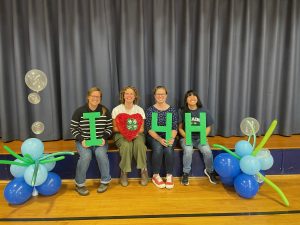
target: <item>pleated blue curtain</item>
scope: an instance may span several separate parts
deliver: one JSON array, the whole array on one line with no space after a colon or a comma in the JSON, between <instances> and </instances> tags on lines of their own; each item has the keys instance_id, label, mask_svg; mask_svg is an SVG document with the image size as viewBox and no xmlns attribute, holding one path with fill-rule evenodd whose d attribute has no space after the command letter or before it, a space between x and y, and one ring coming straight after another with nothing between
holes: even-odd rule
<instances>
[{"instance_id":1,"label":"pleated blue curtain","mask_svg":"<svg viewBox=\"0 0 300 225\"><path fill-rule=\"evenodd\" d=\"M191 88L198 92L203 103L211 112L215 120L212 135L221 135L225 136L242 135L239 126L242 119L249 116L258 119L261 127L259 135L264 134L273 120L278 119L278 125L274 133L285 135L300 133L300 65L300 2L295 0L129 0L1 0L0 5L0 135L3 141L22 140L31 137L37 137L43 140L72 139L68 128L73 111L79 106L85 103L86 91L92 86L99 86L103 92L103 104L111 109L118 104L119 92L122 87L129 85L137 86L141 96L140 106L147 107L153 103L152 89L157 85L164 85L169 89L168 100L170 104L178 107L183 104L184 93ZM36 105L29 104L27 97L31 91L24 82L25 73L35 67L47 73L48 86L40 92L41 102ZM45 132L39 135L32 134L31 125L35 120L45 123Z\"/></svg>"}]
</instances>

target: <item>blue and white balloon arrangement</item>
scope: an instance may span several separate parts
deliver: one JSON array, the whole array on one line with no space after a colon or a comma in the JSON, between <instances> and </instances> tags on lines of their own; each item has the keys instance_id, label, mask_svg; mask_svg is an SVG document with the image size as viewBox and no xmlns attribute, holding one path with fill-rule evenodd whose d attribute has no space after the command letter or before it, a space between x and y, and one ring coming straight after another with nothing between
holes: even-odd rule
<instances>
[{"instance_id":1,"label":"blue and white balloon arrangement","mask_svg":"<svg viewBox=\"0 0 300 225\"><path fill-rule=\"evenodd\" d=\"M48 155L44 154L44 145L42 141L36 138L29 138L22 143L21 150L23 157L17 154L8 147L4 145L4 149L17 159L13 161L7 160L0 160L0 164L10 164L10 172L15 178L7 184L4 190L4 196L8 203L15 205L22 204L28 200L29 200L31 196L35 196L39 194L47 196L53 195L57 193L61 186L61 178L55 173L50 171L55 167L56 161L62 160L66 157L60 155L74 155L74 152L59 152Z\"/></svg>"},{"instance_id":2,"label":"blue and white balloon arrangement","mask_svg":"<svg viewBox=\"0 0 300 225\"><path fill-rule=\"evenodd\" d=\"M234 186L236 192L242 197L247 198L251 198L255 196L259 189L259 186L264 182L268 184L280 195L286 206L289 206L289 203L283 192L270 180L264 176L264 171L270 169L274 162L274 160L269 150L263 148L263 147L273 132L277 124L276 120L273 121L266 134L259 145L256 147L256 133L259 128L259 123L253 118L248 117L241 122L241 129L243 133L249 136L248 142L244 140L238 141L235 145L235 153L221 145L217 144L212 145L215 147L220 148L228 153L222 153L216 156L214 160L214 167L217 173L219 174L221 182L225 185ZM253 144L250 143L251 137L253 138Z\"/></svg>"}]
</instances>

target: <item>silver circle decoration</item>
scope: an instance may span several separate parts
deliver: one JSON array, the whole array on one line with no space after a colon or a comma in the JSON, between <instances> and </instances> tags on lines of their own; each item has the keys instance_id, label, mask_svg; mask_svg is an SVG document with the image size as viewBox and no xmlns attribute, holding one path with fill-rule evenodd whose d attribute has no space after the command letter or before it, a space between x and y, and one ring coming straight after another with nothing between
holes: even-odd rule
<instances>
[{"instance_id":1,"label":"silver circle decoration","mask_svg":"<svg viewBox=\"0 0 300 225\"><path fill-rule=\"evenodd\" d=\"M248 117L243 119L240 125L240 128L243 133L244 134L248 136L249 136L253 135L257 133L260 127L259 123L256 119L251 117ZM253 127L253 131L252 129ZM253 132L254 130L254 134Z\"/></svg>"},{"instance_id":2,"label":"silver circle decoration","mask_svg":"<svg viewBox=\"0 0 300 225\"><path fill-rule=\"evenodd\" d=\"M36 134L40 134L44 132L44 124L42 122L38 121L37 121L33 123L31 127L33 133Z\"/></svg>"},{"instance_id":3,"label":"silver circle decoration","mask_svg":"<svg viewBox=\"0 0 300 225\"><path fill-rule=\"evenodd\" d=\"M29 71L28 71L25 76L25 82L28 87L32 90L38 92L42 90L46 87L47 83L47 78L46 74L42 71L37 69L33 69Z\"/></svg>"},{"instance_id":4,"label":"silver circle decoration","mask_svg":"<svg viewBox=\"0 0 300 225\"><path fill-rule=\"evenodd\" d=\"M37 104L41 102L40 101L41 99L39 94L34 92L32 94L31 92L28 96L28 101L33 104Z\"/></svg>"}]
</instances>

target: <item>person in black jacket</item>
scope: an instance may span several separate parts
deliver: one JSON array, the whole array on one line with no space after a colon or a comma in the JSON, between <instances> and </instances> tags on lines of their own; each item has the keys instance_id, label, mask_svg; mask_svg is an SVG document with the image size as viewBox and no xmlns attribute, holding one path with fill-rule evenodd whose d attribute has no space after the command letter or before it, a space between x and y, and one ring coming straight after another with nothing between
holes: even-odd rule
<instances>
[{"instance_id":1,"label":"person in black jacket","mask_svg":"<svg viewBox=\"0 0 300 225\"><path fill-rule=\"evenodd\" d=\"M101 193L106 191L111 180L109 161L107 154L108 144L108 139L112 134L112 120L110 111L104 106L99 103L101 103L102 93L100 89L96 87L93 87L88 90L87 95L87 103L74 111L72 118L70 128L71 132L75 139L77 150L79 154L79 159L77 163L76 173L75 177L76 191L81 195L88 195L89 192L85 185L86 175L92 157L92 153L94 153L98 164L101 175L101 182L99 187L97 191ZM90 130L90 120L82 115L85 113L91 113L94 112L99 112L101 117L95 118L95 130ZM101 140L100 143L94 146L88 146L88 142L91 138L91 132L96 132L96 139Z\"/></svg>"}]
</instances>

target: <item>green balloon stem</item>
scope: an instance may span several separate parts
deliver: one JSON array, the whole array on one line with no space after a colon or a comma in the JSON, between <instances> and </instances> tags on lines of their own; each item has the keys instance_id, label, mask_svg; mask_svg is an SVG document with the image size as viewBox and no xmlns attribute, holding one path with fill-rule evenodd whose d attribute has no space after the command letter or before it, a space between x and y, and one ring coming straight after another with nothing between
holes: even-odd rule
<instances>
[{"instance_id":1,"label":"green balloon stem","mask_svg":"<svg viewBox=\"0 0 300 225\"><path fill-rule=\"evenodd\" d=\"M241 158L241 157L227 148L221 145L217 144L213 144L213 147L218 148L220 148L236 158L240 160Z\"/></svg>"},{"instance_id":2,"label":"green balloon stem","mask_svg":"<svg viewBox=\"0 0 300 225\"><path fill-rule=\"evenodd\" d=\"M30 164L18 162L6 160L0 160L0 164L7 164L21 166L26 167L30 165Z\"/></svg>"},{"instance_id":3,"label":"green balloon stem","mask_svg":"<svg viewBox=\"0 0 300 225\"><path fill-rule=\"evenodd\" d=\"M30 154L25 154L23 158L26 159L28 159L30 162L30 164L34 164L35 162L32 158Z\"/></svg>"},{"instance_id":4,"label":"green balloon stem","mask_svg":"<svg viewBox=\"0 0 300 225\"><path fill-rule=\"evenodd\" d=\"M59 161L65 159L65 157L63 156L62 156L55 158L51 159L47 159L49 160L45 159L40 161L41 164L51 163L57 161Z\"/></svg>"},{"instance_id":5,"label":"green balloon stem","mask_svg":"<svg viewBox=\"0 0 300 225\"><path fill-rule=\"evenodd\" d=\"M31 165L31 162L27 159L22 157L16 153L7 146L4 145L4 149L8 152L13 156L18 159L26 163L30 163Z\"/></svg>"},{"instance_id":6,"label":"green balloon stem","mask_svg":"<svg viewBox=\"0 0 300 225\"><path fill-rule=\"evenodd\" d=\"M270 180L265 177L260 173L258 173L259 178L263 180L266 183L272 187L279 195L283 201L286 206L289 206L289 202L285 195L284 194L279 187Z\"/></svg>"},{"instance_id":7,"label":"green balloon stem","mask_svg":"<svg viewBox=\"0 0 300 225\"><path fill-rule=\"evenodd\" d=\"M74 152L56 152L58 153L53 153L45 156L39 159L41 161L50 157L53 157L59 155L74 155Z\"/></svg>"},{"instance_id":8,"label":"green balloon stem","mask_svg":"<svg viewBox=\"0 0 300 225\"><path fill-rule=\"evenodd\" d=\"M267 141L270 137L275 129L277 125L277 120L273 120L270 127L269 128L262 140L252 153L251 155L254 156L256 156L261 149L263 148Z\"/></svg>"},{"instance_id":9,"label":"green balloon stem","mask_svg":"<svg viewBox=\"0 0 300 225\"><path fill-rule=\"evenodd\" d=\"M36 161L35 164L33 175L31 183L31 186L35 186L37 175L39 167L39 161Z\"/></svg>"}]
</instances>

